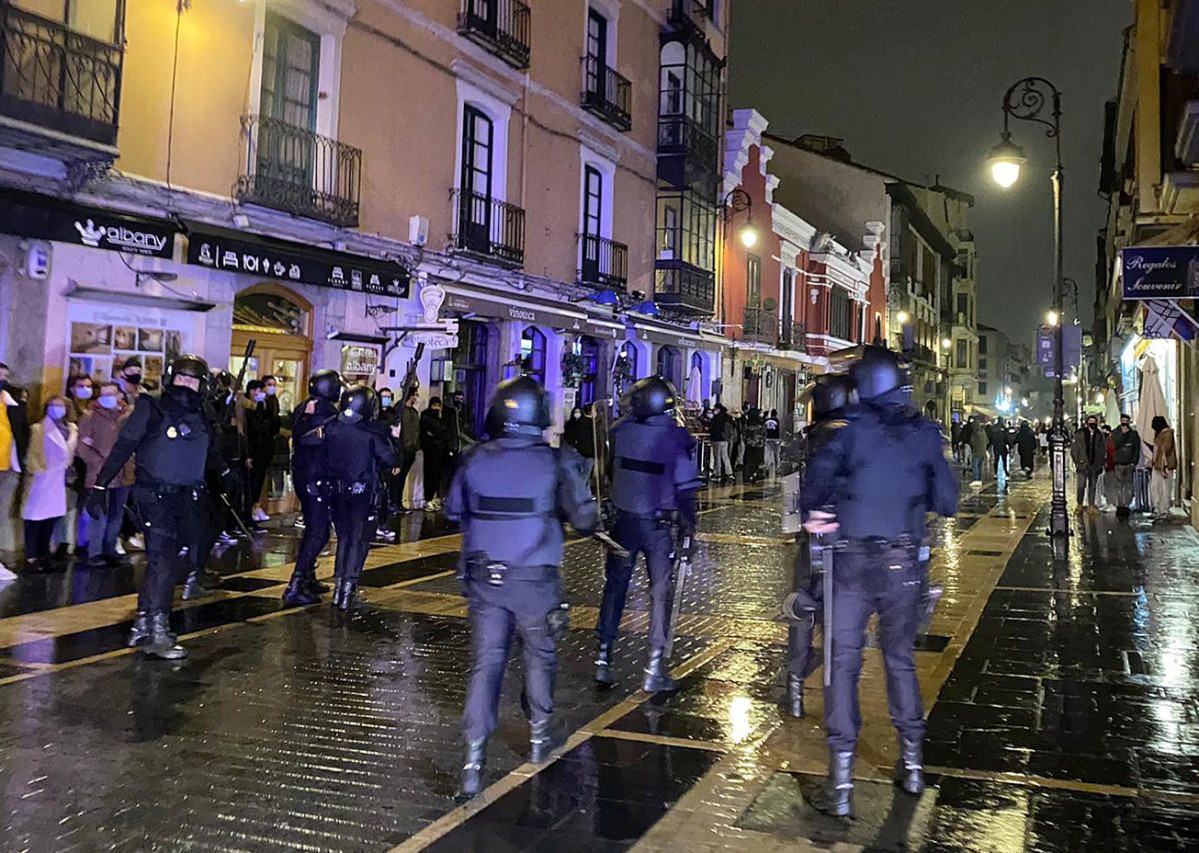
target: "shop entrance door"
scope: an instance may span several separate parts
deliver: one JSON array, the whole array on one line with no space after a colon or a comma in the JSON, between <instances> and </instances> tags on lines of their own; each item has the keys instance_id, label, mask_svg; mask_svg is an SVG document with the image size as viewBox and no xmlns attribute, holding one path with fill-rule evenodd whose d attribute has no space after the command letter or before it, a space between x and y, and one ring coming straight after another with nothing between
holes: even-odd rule
<instances>
[{"instance_id":1,"label":"shop entrance door","mask_svg":"<svg viewBox=\"0 0 1199 853\"><path fill-rule=\"evenodd\" d=\"M277 384L276 398L281 425L261 502L267 513L293 512L298 508L290 473L290 429L294 408L305 400L312 353L312 342L308 329L311 308L301 297L283 288L264 284L242 292L235 299L233 335L228 369L236 376L241 369L247 344L251 340L255 340L255 350L246 367L244 383L273 375Z\"/></svg>"}]
</instances>

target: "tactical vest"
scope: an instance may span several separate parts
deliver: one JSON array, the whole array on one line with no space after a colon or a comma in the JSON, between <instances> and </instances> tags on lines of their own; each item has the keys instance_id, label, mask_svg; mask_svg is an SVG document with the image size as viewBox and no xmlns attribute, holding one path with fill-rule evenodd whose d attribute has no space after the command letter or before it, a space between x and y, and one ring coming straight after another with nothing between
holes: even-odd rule
<instances>
[{"instance_id":1,"label":"tactical vest","mask_svg":"<svg viewBox=\"0 0 1199 853\"><path fill-rule=\"evenodd\" d=\"M516 566L558 566L562 557L563 536L557 504L557 490L561 472L558 450L546 445L507 447L493 442L480 446L466 458L462 472L466 509L464 531L464 554L481 553L489 560Z\"/></svg>"},{"instance_id":2,"label":"tactical vest","mask_svg":"<svg viewBox=\"0 0 1199 853\"><path fill-rule=\"evenodd\" d=\"M147 404L151 407L145 436L136 451L138 482L142 484L197 485L204 483L211 433L211 429L202 407L191 410L185 409L167 398L155 398L146 396Z\"/></svg>"},{"instance_id":3,"label":"tactical vest","mask_svg":"<svg viewBox=\"0 0 1199 853\"><path fill-rule=\"evenodd\" d=\"M679 456L687 452L680 439L681 428L666 419L653 418L644 422L626 421L614 429L611 435L613 462L611 500L617 509L630 514L648 517L660 511L671 511L678 508L675 493L675 469Z\"/></svg>"}]
</instances>

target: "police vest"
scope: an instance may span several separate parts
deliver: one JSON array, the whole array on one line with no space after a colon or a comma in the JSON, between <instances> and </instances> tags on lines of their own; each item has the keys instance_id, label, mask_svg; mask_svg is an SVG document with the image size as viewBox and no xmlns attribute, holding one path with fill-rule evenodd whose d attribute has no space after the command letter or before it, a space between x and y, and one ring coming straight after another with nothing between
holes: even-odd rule
<instances>
[{"instance_id":1,"label":"police vest","mask_svg":"<svg viewBox=\"0 0 1199 853\"><path fill-rule=\"evenodd\" d=\"M660 416L643 421L627 421L617 426L611 433L613 464L611 498L616 509L635 515L650 516L660 511L672 511L678 508L676 489L698 488L698 476L686 473L682 466L695 467L690 455L691 440L688 433L668 418Z\"/></svg>"},{"instance_id":2,"label":"police vest","mask_svg":"<svg viewBox=\"0 0 1199 853\"><path fill-rule=\"evenodd\" d=\"M186 409L165 396L156 399L145 395L150 411L145 435L136 452L138 482L145 484L196 485L204 482L211 434L211 428L202 408Z\"/></svg>"},{"instance_id":3,"label":"police vest","mask_svg":"<svg viewBox=\"0 0 1199 853\"><path fill-rule=\"evenodd\" d=\"M464 550L465 554L482 553L490 560L504 562L514 566L558 566L562 557L563 534L557 504L558 483L563 475L559 451L546 445L507 447L492 442L475 448L463 464L466 509L464 531Z\"/></svg>"}]
</instances>

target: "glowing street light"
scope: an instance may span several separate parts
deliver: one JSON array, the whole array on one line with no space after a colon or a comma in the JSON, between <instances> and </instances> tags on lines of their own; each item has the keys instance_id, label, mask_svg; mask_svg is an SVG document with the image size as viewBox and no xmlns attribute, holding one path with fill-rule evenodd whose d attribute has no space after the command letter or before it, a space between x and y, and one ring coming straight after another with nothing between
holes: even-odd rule
<instances>
[{"instance_id":1,"label":"glowing street light","mask_svg":"<svg viewBox=\"0 0 1199 853\"><path fill-rule=\"evenodd\" d=\"M910 319L910 314L906 310L902 310L897 313L896 318L900 324L907 324Z\"/></svg>"},{"instance_id":2,"label":"glowing street light","mask_svg":"<svg viewBox=\"0 0 1199 853\"><path fill-rule=\"evenodd\" d=\"M753 224L752 220L740 229L739 236L741 243L747 249L752 249L757 245L759 238L759 233L757 227Z\"/></svg>"},{"instance_id":3,"label":"glowing street light","mask_svg":"<svg viewBox=\"0 0 1199 853\"><path fill-rule=\"evenodd\" d=\"M942 348L945 350L949 350L952 345L951 339L947 338L943 338L941 342Z\"/></svg>"},{"instance_id":4,"label":"glowing street light","mask_svg":"<svg viewBox=\"0 0 1199 853\"><path fill-rule=\"evenodd\" d=\"M1059 313L1055 310L1049 310L1046 315L1046 321L1049 326L1054 327L1058 325L1060 318Z\"/></svg>"},{"instance_id":5,"label":"glowing street light","mask_svg":"<svg viewBox=\"0 0 1199 853\"><path fill-rule=\"evenodd\" d=\"M1022 148L1011 140L1010 134L1005 130L1001 136L1001 141L990 150L987 161L990 168L991 176L995 183L1004 189L1008 189L1018 181L1023 165L1027 159Z\"/></svg>"}]
</instances>

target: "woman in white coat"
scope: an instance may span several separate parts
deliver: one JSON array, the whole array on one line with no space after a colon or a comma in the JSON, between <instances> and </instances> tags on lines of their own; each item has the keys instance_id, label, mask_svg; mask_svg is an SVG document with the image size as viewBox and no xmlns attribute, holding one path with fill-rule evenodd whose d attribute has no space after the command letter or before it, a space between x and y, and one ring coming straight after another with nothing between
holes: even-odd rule
<instances>
[{"instance_id":1,"label":"woman in white coat","mask_svg":"<svg viewBox=\"0 0 1199 853\"><path fill-rule=\"evenodd\" d=\"M54 396L47 402L44 417L30 427L30 441L23 467L26 477L22 514L25 530L26 572L44 572L50 569L49 557L51 537L57 523L66 515L67 507L66 477L76 451L77 427L67 420L68 402L63 396Z\"/></svg>"}]
</instances>

